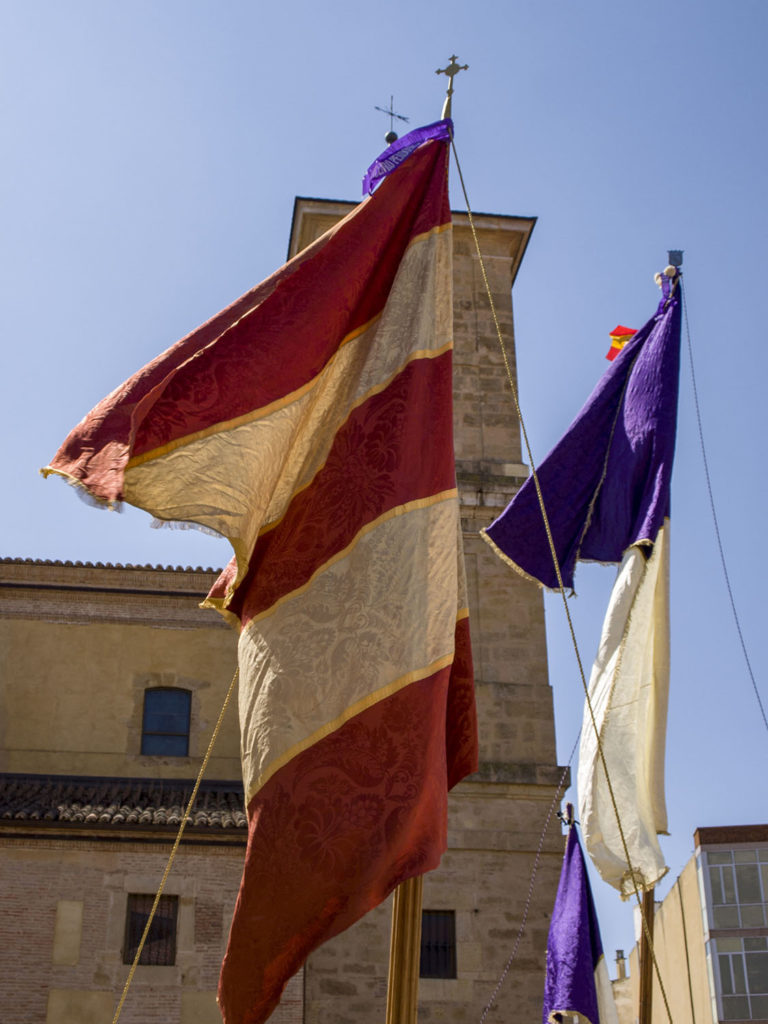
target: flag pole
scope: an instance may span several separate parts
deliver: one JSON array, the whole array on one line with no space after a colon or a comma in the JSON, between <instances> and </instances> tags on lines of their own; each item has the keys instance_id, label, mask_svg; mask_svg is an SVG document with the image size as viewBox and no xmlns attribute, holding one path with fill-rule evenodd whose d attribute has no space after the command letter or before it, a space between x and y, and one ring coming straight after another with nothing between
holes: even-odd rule
<instances>
[{"instance_id":1,"label":"flag pole","mask_svg":"<svg viewBox=\"0 0 768 1024\"><path fill-rule=\"evenodd\" d=\"M395 891L393 904L386 1014L386 1024L416 1024L417 1018L418 984L420 963L423 875L405 880ZM468 65L459 65L457 56L453 54L446 68L436 70L436 74L445 74L449 81L441 117L445 119L451 117L451 102L454 89L454 78L460 71L468 69Z\"/></svg>"},{"instance_id":2,"label":"flag pole","mask_svg":"<svg viewBox=\"0 0 768 1024\"><path fill-rule=\"evenodd\" d=\"M395 891L393 904L386 1014L386 1024L416 1024L421 939L423 875L419 875L403 882Z\"/></svg>"},{"instance_id":3,"label":"flag pole","mask_svg":"<svg viewBox=\"0 0 768 1024\"><path fill-rule=\"evenodd\" d=\"M643 892L642 909L643 922L642 926L639 959L639 1009L638 1024L651 1024L652 1016L653 970L653 964L650 946L653 940L655 905L655 889L651 887Z\"/></svg>"}]
</instances>

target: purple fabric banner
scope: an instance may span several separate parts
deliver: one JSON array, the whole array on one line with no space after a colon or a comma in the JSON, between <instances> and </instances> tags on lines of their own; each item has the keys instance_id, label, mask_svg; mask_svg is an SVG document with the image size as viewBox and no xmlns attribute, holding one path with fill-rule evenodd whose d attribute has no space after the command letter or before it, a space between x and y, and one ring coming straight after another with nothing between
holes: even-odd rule
<instances>
[{"instance_id":1,"label":"purple fabric banner","mask_svg":"<svg viewBox=\"0 0 768 1024\"><path fill-rule=\"evenodd\" d=\"M543 1010L543 1024L558 1020L558 1014L579 1012L592 1024L599 1024L598 999L595 982L595 971L603 952L597 919L582 849L573 823L568 834L563 864L548 936L546 976Z\"/></svg>"},{"instance_id":2,"label":"purple fabric banner","mask_svg":"<svg viewBox=\"0 0 768 1024\"><path fill-rule=\"evenodd\" d=\"M670 280L663 278L664 295L656 313L624 347L599 382L580 413L537 471L565 588L572 588L576 561L620 562L626 549L635 544L652 544L670 508L670 488L676 429L680 348L680 286L670 293ZM499 518L482 534L501 555L523 573L556 590L558 583L533 479L529 478Z\"/></svg>"},{"instance_id":3,"label":"purple fabric banner","mask_svg":"<svg viewBox=\"0 0 768 1024\"><path fill-rule=\"evenodd\" d=\"M391 144L369 167L363 179L363 196L372 193L377 183L394 170L421 144L431 139L447 139L452 137L453 127L451 119L446 119L413 130Z\"/></svg>"}]
</instances>

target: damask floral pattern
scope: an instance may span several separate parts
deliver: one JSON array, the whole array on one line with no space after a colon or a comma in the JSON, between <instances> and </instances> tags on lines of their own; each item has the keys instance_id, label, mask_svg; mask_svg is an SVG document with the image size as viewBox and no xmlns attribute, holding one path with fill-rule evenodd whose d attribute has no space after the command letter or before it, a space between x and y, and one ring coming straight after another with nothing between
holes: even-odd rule
<instances>
[{"instance_id":1,"label":"damask floral pattern","mask_svg":"<svg viewBox=\"0 0 768 1024\"><path fill-rule=\"evenodd\" d=\"M344 556L324 567L307 586L250 623L241 634L239 653L241 672L251 683L240 691L240 717L243 742L243 767L246 799L287 759L361 709L435 670L439 661L453 661L459 579L455 544L458 510L454 492L424 506L418 503L375 524Z\"/></svg>"},{"instance_id":2,"label":"damask floral pattern","mask_svg":"<svg viewBox=\"0 0 768 1024\"><path fill-rule=\"evenodd\" d=\"M287 980L311 950L381 901L402 880L436 866L445 846L447 790L476 767L477 742L452 440L452 279L446 143L432 140L413 153L355 212L287 266L160 357L107 398L73 431L48 469L81 484L103 502L127 500L163 519L192 520L229 538L236 554L208 598L241 626L239 696L249 831L245 871L219 990L227 1024L260 1024L270 1014Z\"/></svg>"},{"instance_id":3,"label":"damask floral pattern","mask_svg":"<svg viewBox=\"0 0 768 1024\"><path fill-rule=\"evenodd\" d=\"M396 506L455 488L455 474L452 451L442 444L429 449L421 444L422 421L440 422L445 408L451 405L451 367L450 352L437 358L410 363L385 392L373 396L356 409L335 436L325 464L308 487L296 494L280 522L258 539L247 575L228 607L245 623L272 605L278 599L307 582L314 572L350 543L362 528Z\"/></svg>"},{"instance_id":4,"label":"damask floral pattern","mask_svg":"<svg viewBox=\"0 0 768 1024\"><path fill-rule=\"evenodd\" d=\"M384 899L401 881L437 866L445 845L446 795L451 774L459 778L476 769L476 752L466 747L463 737L473 734L475 727L471 680L458 678L448 667L368 709L283 767L251 801L249 840L244 875L222 973L220 996L226 1021L262 1022L272 1011L286 982L320 941L339 933ZM456 650L459 663L471 658L465 619L457 627ZM463 718L453 718L459 705L464 708ZM453 752L453 764L446 762L446 749ZM280 914L270 911L277 904Z\"/></svg>"},{"instance_id":5,"label":"damask floral pattern","mask_svg":"<svg viewBox=\"0 0 768 1024\"><path fill-rule=\"evenodd\" d=\"M230 421L199 437L193 436L157 457L136 456L125 469L124 497L163 520L192 519L231 539L238 555L238 581L246 574L250 554L262 529L280 520L294 495L309 485L326 461L333 439L360 406L385 393L412 363L427 363L421 373L429 376L428 364L450 350L450 329L422 311L435 307L437 297L451 282L435 255L451 245L446 232L436 232L413 243L402 261L410 273L398 274L384 312L365 331L343 344L317 377L273 407L256 410L242 422ZM401 392L401 398L410 401L410 394ZM215 588L214 597L221 597L220 588ZM418 399L421 388L416 387L414 398Z\"/></svg>"}]
</instances>

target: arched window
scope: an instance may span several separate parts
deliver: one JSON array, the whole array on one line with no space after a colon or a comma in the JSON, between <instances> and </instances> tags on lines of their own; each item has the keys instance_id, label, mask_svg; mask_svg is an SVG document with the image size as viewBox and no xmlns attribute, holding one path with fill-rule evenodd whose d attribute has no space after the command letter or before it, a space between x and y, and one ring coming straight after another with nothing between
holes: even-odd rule
<instances>
[{"instance_id":1,"label":"arched window","mask_svg":"<svg viewBox=\"0 0 768 1024\"><path fill-rule=\"evenodd\" d=\"M151 755L188 757L189 743L191 692L180 688L150 688L145 691L143 716L141 753Z\"/></svg>"}]
</instances>

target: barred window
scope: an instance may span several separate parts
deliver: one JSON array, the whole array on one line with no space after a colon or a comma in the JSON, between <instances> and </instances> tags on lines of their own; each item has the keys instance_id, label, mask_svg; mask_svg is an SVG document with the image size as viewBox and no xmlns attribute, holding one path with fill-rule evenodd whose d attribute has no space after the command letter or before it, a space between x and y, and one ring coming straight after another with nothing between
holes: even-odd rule
<instances>
[{"instance_id":1,"label":"barred window","mask_svg":"<svg viewBox=\"0 0 768 1024\"><path fill-rule=\"evenodd\" d=\"M184 757L188 756L189 742L191 695L190 691L178 688L158 688L146 689L144 696L141 753L149 755L179 756Z\"/></svg>"},{"instance_id":2,"label":"barred window","mask_svg":"<svg viewBox=\"0 0 768 1024\"><path fill-rule=\"evenodd\" d=\"M422 915L422 930L420 960L420 978L456 978L456 957L455 912L451 910L423 910Z\"/></svg>"},{"instance_id":3,"label":"barred window","mask_svg":"<svg viewBox=\"0 0 768 1024\"><path fill-rule=\"evenodd\" d=\"M178 897L163 895L160 899L152 924L139 961L139 965L175 965ZM132 964L147 922L155 897L151 894L130 894L128 898L123 959L124 964Z\"/></svg>"},{"instance_id":4,"label":"barred window","mask_svg":"<svg viewBox=\"0 0 768 1024\"><path fill-rule=\"evenodd\" d=\"M717 929L762 928L768 923L768 848L757 848L707 852L705 861L710 895L708 905L710 926Z\"/></svg>"},{"instance_id":5,"label":"barred window","mask_svg":"<svg viewBox=\"0 0 768 1024\"><path fill-rule=\"evenodd\" d=\"M724 1021L735 1020L765 1020L768 1015L768 937L734 937L713 939L710 946L710 956L714 956L717 965L716 978L719 1005L719 1018Z\"/></svg>"}]
</instances>

